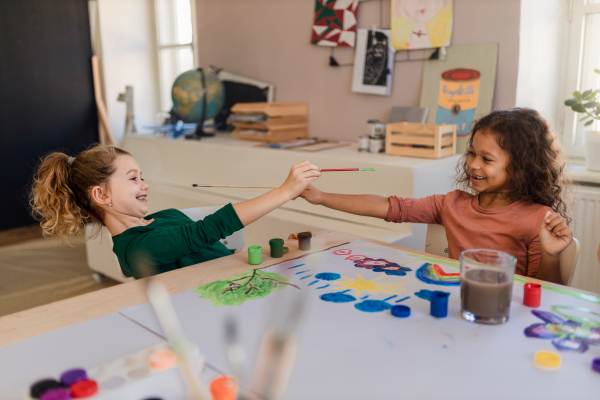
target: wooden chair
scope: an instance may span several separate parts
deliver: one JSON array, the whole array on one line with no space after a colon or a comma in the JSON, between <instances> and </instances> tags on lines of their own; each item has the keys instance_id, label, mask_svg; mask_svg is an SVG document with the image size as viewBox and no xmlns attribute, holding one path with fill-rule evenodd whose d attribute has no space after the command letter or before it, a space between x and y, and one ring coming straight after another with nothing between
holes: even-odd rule
<instances>
[{"instance_id":1,"label":"wooden chair","mask_svg":"<svg viewBox=\"0 0 600 400\"><path fill-rule=\"evenodd\" d=\"M439 256L448 257L448 243L446 233L444 228L442 225L432 224L427 225L425 252ZM579 255L580 249L579 241L574 237L572 243L560 254L560 262L561 276L565 286L571 286Z\"/></svg>"},{"instance_id":2,"label":"wooden chair","mask_svg":"<svg viewBox=\"0 0 600 400\"><path fill-rule=\"evenodd\" d=\"M134 280L134 278L125 276L118 261L117 256L112 252L113 243L112 238L106 227L102 227L100 233L95 237L86 241L86 248L88 265L93 272L94 279L100 281L107 277L120 282L125 282ZM184 209L180 210L194 221L200 220L222 208L222 206L209 206ZM242 250L245 246L245 239L244 228L221 240L221 241L229 250ZM86 228L85 234L89 239L97 230L97 226L93 224L89 224Z\"/></svg>"}]
</instances>

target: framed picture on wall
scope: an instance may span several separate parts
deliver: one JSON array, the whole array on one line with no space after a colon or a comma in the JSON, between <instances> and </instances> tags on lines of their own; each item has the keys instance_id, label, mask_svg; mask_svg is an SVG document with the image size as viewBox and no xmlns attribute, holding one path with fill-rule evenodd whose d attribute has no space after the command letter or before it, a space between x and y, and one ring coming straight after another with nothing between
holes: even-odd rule
<instances>
[{"instance_id":1,"label":"framed picture on wall","mask_svg":"<svg viewBox=\"0 0 600 400\"><path fill-rule=\"evenodd\" d=\"M352 92L382 95L390 96L391 92L391 88L394 59L394 54L390 38L390 30L374 29L376 30L358 29L357 42L355 54L352 88Z\"/></svg>"}]
</instances>

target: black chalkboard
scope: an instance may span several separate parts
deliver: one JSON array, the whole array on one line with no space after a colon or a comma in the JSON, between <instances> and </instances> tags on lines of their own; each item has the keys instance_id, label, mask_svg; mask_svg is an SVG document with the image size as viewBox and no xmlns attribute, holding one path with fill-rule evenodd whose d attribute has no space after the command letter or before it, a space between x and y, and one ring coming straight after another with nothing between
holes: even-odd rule
<instances>
[{"instance_id":1,"label":"black chalkboard","mask_svg":"<svg viewBox=\"0 0 600 400\"><path fill-rule=\"evenodd\" d=\"M36 222L29 216L27 190L35 167L43 155L55 150L61 150L70 154L75 154L98 140L98 122L94 97L91 59L92 55L87 0L0 0L0 223L0 230L22 227Z\"/></svg>"}]
</instances>

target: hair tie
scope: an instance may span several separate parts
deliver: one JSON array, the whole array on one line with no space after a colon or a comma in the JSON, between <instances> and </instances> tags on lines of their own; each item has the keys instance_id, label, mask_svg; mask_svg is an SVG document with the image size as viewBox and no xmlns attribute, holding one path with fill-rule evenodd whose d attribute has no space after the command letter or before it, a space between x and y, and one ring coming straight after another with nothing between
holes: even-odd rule
<instances>
[{"instance_id":1,"label":"hair tie","mask_svg":"<svg viewBox=\"0 0 600 400\"><path fill-rule=\"evenodd\" d=\"M69 157L67 163L70 167L71 166L75 159L75 157Z\"/></svg>"}]
</instances>

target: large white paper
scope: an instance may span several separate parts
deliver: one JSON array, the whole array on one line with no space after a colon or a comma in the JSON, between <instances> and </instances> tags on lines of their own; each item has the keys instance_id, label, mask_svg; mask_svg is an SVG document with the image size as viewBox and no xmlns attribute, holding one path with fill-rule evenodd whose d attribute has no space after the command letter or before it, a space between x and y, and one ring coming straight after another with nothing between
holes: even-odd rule
<instances>
[{"instance_id":1,"label":"large white paper","mask_svg":"<svg viewBox=\"0 0 600 400\"><path fill-rule=\"evenodd\" d=\"M360 399L437 398L450 399L563 398L592 398L598 387L599 375L591 370L592 358L600 356L600 348L593 346L585 353L556 350L549 339L527 338L523 329L542 321L531 313L532 309L522 305L523 284L515 282L509 322L498 326L485 326L464 321L460 316L460 287L427 284L416 279L415 273L427 260L403 251L362 241L355 241L343 246L282 263L264 270L282 275L300 288L287 287L264 298L248 301L238 306L215 306L193 290L170 296L188 338L199 346L210 364L224 371L228 370L224 329L224 320L229 317L235 318L249 359L253 361L266 319L280 306L288 291L307 291L309 301L298 333L299 349L286 399ZM583 308L599 313L600 309L593 295L587 300L543 289L540 310L548 311L551 305L565 305ZM411 307L411 315L407 318L395 318L388 310L370 313L357 310L355 306L367 294L367 300L382 300L394 295L389 301L390 305L407 296L411 297L399 303ZM379 289L395 293L349 291L344 294L356 296L356 301L345 303L324 302L319 296L328 293L340 293L359 276L378 285ZM412 269L404 277L357 267L350 257L358 255L387 260ZM421 290L440 290L450 292L448 318L438 319L429 315L430 303L414 295ZM124 315L159 333L160 329L149 303L121 310ZM533 367L533 357L537 350L557 351L562 357L562 366L557 372L546 372ZM345 277L334 281L315 280L315 275L321 272L335 273ZM455 266L439 264L448 273L458 272ZM587 312L578 315L594 318Z\"/></svg>"}]
</instances>

